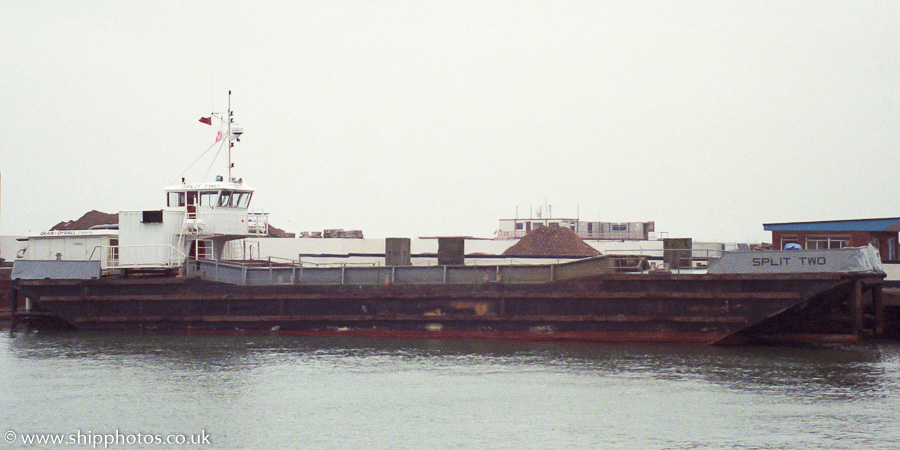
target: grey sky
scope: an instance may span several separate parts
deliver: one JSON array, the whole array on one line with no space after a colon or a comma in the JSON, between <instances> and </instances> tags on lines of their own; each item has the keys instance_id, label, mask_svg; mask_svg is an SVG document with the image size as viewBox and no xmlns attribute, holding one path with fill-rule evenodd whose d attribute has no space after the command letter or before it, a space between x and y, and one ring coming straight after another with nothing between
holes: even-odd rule
<instances>
[{"instance_id":1,"label":"grey sky","mask_svg":"<svg viewBox=\"0 0 900 450\"><path fill-rule=\"evenodd\" d=\"M109 212L163 207L163 190L213 142L216 128L198 123L199 117L223 109L230 88L236 120L246 131L234 154L235 174L257 189L254 206L269 211L271 224L296 232L329 228L363 229L367 237L446 235L492 236L500 218L522 216L547 200L555 215L607 221L656 221L658 232L704 240L765 240L764 222L900 216L897 199L900 115L900 2L603 2L510 1L506 2L74 2L0 1L0 172L2 176L2 235L39 231L93 209ZM198 182L212 161L204 159L186 175Z\"/></svg>"}]
</instances>

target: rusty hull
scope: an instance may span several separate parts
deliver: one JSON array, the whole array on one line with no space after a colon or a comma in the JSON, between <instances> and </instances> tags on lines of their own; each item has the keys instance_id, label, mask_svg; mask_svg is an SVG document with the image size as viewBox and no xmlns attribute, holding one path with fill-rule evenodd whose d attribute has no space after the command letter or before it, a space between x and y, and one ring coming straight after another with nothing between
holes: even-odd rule
<instances>
[{"instance_id":1,"label":"rusty hull","mask_svg":"<svg viewBox=\"0 0 900 450\"><path fill-rule=\"evenodd\" d=\"M16 280L12 287L14 298L30 298L31 310L12 313L18 325L40 329L119 330L177 332L271 332L305 335L348 335L374 337L458 338L597 341L612 342L681 342L701 344L730 344L768 342L854 342L878 331L877 301L870 301L868 316L864 299L880 298L882 274L727 274L685 275L663 274L607 274L575 280L529 285L490 283L450 285L317 286L298 285L242 286L178 278L148 278L84 280Z\"/></svg>"}]
</instances>

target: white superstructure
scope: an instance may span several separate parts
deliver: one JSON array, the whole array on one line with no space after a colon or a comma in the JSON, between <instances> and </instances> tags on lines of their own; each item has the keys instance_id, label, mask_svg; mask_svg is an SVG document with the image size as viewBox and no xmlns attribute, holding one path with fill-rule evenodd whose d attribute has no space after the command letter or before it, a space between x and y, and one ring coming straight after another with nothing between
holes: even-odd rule
<instances>
[{"instance_id":1,"label":"white superstructure","mask_svg":"<svg viewBox=\"0 0 900 450\"><path fill-rule=\"evenodd\" d=\"M112 229L99 229L97 230L45 231L27 237L28 242L26 248L19 251L17 258L28 260L100 260L102 269L108 269L118 266L118 230Z\"/></svg>"},{"instance_id":2,"label":"white superstructure","mask_svg":"<svg viewBox=\"0 0 900 450\"><path fill-rule=\"evenodd\" d=\"M222 145L228 145L228 181L217 175L215 181L204 183L184 183L167 187L165 207L161 209L120 211L118 228L106 226L101 229L43 232L29 236L27 249L19 255L19 259L34 261L99 261L101 270L124 269L171 269L181 267L189 258L202 259L219 259L227 241L248 237L268 235L267 214L249 209L254 189L231 175L230 150L243 132L242 128L233 126L229 100L229 110L223 114L212 114L227 125L227 139L222 140ZM210 123L209 117L201 122Z\"/></svg>"}]
</instances>

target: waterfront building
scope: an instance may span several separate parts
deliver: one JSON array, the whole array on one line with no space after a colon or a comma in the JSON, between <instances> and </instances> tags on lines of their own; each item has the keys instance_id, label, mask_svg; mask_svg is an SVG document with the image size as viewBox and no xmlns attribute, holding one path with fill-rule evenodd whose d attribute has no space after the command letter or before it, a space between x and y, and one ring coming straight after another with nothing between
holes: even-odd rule
<instances>
[{"instance_id":1,"label":"waterfront building","mask_svg":"<svg viewBox=\"0 0 900 450\"><path fill-rule=\"evenodd\" d=\"M772 223L764 224L764 230L772 232L772 239L773 247L783 250L787 244L797 244L807 250L865 246L870 244L878 250L884 260L896 260L900 251L898 247L898 232L900 232L900 217L884 218L841 220L802 222Z\"/></svg>"},{"instance_id":2,"label":"waterfront building","mask_svg":"<svg viewBox=\"0 0 900 450\"><path fill-rule=\"evenodd\" d=\"M654 230L654 222L613 222L587 221L571 218L537 218L500 219L500 224L497 233L497 239L515 239L523 237L532 230L541 227L548 227L557 226L570 229L583 239L604 240L649 240Z\"/></svg>"}]
</instances>

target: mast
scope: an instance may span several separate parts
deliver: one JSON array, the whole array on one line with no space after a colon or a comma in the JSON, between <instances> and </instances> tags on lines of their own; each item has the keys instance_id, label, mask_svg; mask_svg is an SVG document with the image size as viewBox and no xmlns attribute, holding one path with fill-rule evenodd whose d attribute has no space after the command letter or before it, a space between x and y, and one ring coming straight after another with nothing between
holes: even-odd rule
<instances>
[{"instance_id":1,"label":"mast","mask_svg":"<svg viewBox=\"0 0 900 450\"><path fill-rule=\"evenodd\" d=\"M233 146L233 138L231 130L233 120L231 106L231 89L228 92L228 100L227 121L228 150L227 171L228 176L226 180L229 184L232 180L231 171L232 168L231 153Z\"/></svg>"}]
</instances>

